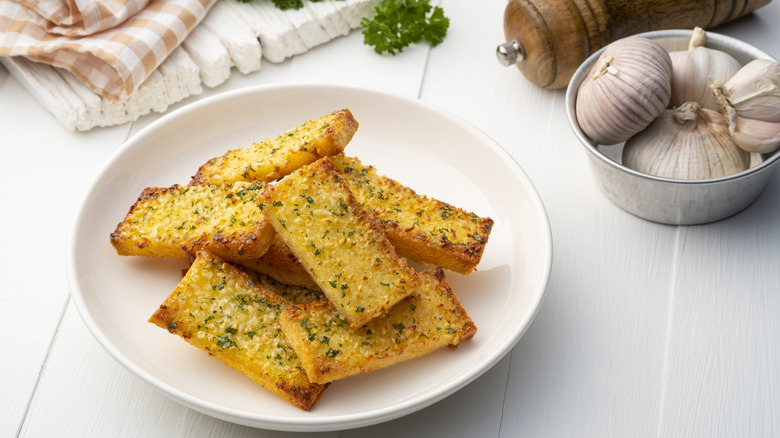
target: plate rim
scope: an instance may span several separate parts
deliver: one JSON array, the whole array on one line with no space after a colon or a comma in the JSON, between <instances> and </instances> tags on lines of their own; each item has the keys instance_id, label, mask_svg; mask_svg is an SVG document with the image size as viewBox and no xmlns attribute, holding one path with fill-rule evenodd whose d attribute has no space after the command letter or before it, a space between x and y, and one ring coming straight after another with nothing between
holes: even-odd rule
<instances>
[{"instance_id":1,"label":"plate rim","mask_svg":"<svg viewBox=\"0 0 780 438\"><path fill-rule=\"evenodd\" d=\"M80 316L91 334L106 351L125 368L157 391L180 404L204 414L237 424L263 429L294 432L321 432L353 429L381 423L402 417L434 404L458 391L485 373L510 352L528 329L538 313L545 297L552 269L553 255L552 232L548 214L537 189L525 171L509 153L488 135L469 122L435 105L413 97L361 86L314 83L287 83L249 86L216 94L185 105L164 115L125 140L109 157L85 191L77 206L70 225L66 249L66 267L69 292ZM503 351L491 352L481 366L458 379L455 384L449 383L423 399L413 398L380 409L331 417L295 418L293 422L266 415L241 415L242 411L237 411L188 394L156 377L122 353L101 330L85 299L76 270L76 249L81 220L91 200L99 190L98 183L104 179L111 166L138 143L173 121L219 103L253 95L304 89L335 90L351 93L371 94L381 99L392 99L404 105L416 106L458 125L482 139L484 144L501 157L519 179L535 212L543 234L544 254L536 254L543 259L539 290L534 290L529 312L524 320L519 322L517 331L502 341Z\"/></svg>"}]
</instances>

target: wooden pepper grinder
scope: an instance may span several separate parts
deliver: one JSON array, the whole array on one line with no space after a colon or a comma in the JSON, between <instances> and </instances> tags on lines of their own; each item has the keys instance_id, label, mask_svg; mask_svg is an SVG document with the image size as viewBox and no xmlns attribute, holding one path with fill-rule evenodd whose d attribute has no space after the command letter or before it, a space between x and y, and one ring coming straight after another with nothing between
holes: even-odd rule
<instances>
[{"instance_id":1,"label":"wooden pepper grinder","mask_svg":"<svg viewBox=\"0 0 780 438\"><path fill-rule=\"evenodd\" d=\"M508 66L514 63L531 82L543 88L556 89L566 87L577 68L590 55L613 41L638 33L666 29L692 29L696 26L710 28L745 15L770 2L769 0L534 0L510 0L505 9L504 26L506 42L497 47L497 57L501 63Z\"/></svg>"}]
</instances>

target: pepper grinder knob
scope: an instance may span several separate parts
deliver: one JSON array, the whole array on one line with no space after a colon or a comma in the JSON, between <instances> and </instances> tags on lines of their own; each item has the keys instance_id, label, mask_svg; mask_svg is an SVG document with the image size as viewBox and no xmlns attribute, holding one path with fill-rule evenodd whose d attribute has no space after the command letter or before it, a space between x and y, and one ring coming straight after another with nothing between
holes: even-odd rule
<instances>
[{"instance_id":1,"label":"pepper grinder knob","mask_svg":"<svg viewBox=\"0 0 780 438\"><path fill-rule=\"evenodd\" d=\"M504 43L498 46L496 50L496 55L500 63L505 66L510 66L525 59L525 52L521 43L517 40L512 40L512 41Z\"/></svg>"}]
</instances>

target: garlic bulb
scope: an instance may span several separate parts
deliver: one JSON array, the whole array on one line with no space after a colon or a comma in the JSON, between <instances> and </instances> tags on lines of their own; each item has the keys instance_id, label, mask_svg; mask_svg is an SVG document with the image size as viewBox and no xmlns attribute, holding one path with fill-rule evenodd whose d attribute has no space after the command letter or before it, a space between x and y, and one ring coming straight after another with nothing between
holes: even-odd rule
<instances>
[{"instance_id":1,"label":"garlic bulb","mask_svg":"<svg viewBox=\"0 0 780 438\"><path fill-rule=\"evenodd\" d=\"M647 38L635 37L628 37L616 41L608 45L578 89L575 110L579 126L590 139L599 144L608 145L622 142L644 129L666 108L670 100L672 65L668 52L657 43Z\"/></svg>"},{"instance_id":2,"label":"garlic bulb","mask_svg":"<svg viewBox=\"0 0 780 438\"><path fill-rule=\"evenodd\" d=\"M757 59L747 64L725 83L713 82L710 89L720 105L729 125L729 130L737 145L746 151L760 153L770 153L780 148L780 65L776 62L764 59Z\"/></svg>"},{"instance_id":3,"label":"garlic bulb","mask_svg":"<svg viewBox=\"0 0 780 438\"><path fill-rule=\"evenodd\" d=\"M737 147L729 134L727 124L719 112L702 108L695 102L687 102L677 108L664 111L648 128L631 138L625 143L622 159L625 166L646 174L675 179L711 179L738 173L749 168L751 154Z\"/></svg>"},{"instance_id":4,"label":"garlic bulb","mask_svg":"<svg viewBox=\"0 0 780 438\"><path fill-rule=\"evenodd\" d=\"M695 27L689 43L688 51L674 51L669 53L673 67L671 83L672 88L671 101L671 106L675 107L687 102L697 102L701 107L720 111L720 107L710 89L710 83L714 81L726 81L739 71L741 65L734 57L722 51L704 47L707 39L706 31L699 27Z\"/></svg>"}]
</instances>

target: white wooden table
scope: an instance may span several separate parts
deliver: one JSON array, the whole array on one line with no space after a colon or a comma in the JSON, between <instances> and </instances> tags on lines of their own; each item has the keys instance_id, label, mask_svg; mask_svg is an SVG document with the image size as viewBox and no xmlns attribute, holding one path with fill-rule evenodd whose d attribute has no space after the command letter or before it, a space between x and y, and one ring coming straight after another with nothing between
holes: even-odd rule
<instances>
[{"instance_id":1,"label":"white wooden table","mask_svg":"<svg viewBox=\"0 0 780 438\"><path fill-rule=\"evenodd\" d=\"M316 82L369 86L413 97L440 107L476 125L511 153L533 180L547 208L553 232L554 262L546 298L533 324L511 353L485 374L455 394L417 413L372 427L311 435L336 437L459 436L504 437L527 436L627 436L780 437L780 174L775 174L760 199L745 212L719 223L692 227L664 226L633 217L609 202L594 185L585 155L565 119L564 91L547 91L531 85L515 68L503 68L495 59L494 48L503 41L502 17L505 1L472 2L445 0L441 3L451 20L450 34L439 47L416 46L395 57L379 57L364 45L359 30L279 64L264 63L262 71L248 75L234 73L227 83L175 105L179 107L208 96L257 84ZM183 407L142 382L113 359L88 332L70 298L64 259L67 237L77 203L108 158L122 143L161 115L149 115L133 123L79 133L66 130L0 66L0 174L3 184L0 322L4 351L0 360L0 436L192 437L289 436L297 434L254 429L218 420ZM774 2L753 14L716 30L744 40L780 59L780 2Z\"/></svg>"}]
</instances>

